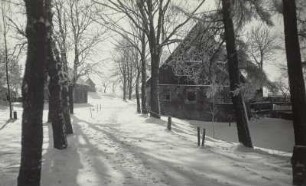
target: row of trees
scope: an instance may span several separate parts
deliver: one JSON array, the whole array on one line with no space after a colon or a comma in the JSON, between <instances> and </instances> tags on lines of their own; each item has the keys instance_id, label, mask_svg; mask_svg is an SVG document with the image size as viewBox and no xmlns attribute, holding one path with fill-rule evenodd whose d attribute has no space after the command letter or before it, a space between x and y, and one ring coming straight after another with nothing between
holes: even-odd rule
<instances>
[{"instance_id":1,"label":"row of trees","mask_svg":"<svg viewBox=\"0 0 306 186\"><path fill-rule=\"evenodd\" d=\"M218 7L216 11L204 12L200 18L196 18L195 13L198 13L205 1L199 2L191 8L184 4L184 1L177 2L169 1L157 1L153 0L132 2L126 2L109 0L104 3L98 1L94 1L103 11L98 11L101 25L109 25L112 30L121 35L123 39L129 43L128 47L134 47L136 51L139 51L140 56L145 56L146 53L141 51L140 42L144 46L148 45L148 49L150 58L151 76L150 83L150 106L149 110L152 117L160 117L159 96L158 92L159 70L161 57L164 47L178 41L177 35L184 27L188 22L194 18L201 21L222 22L222 16L224 27L219 29L223 30L224 36L221 35L220 39L221 47L225 39L229 58L228 59L230 80L233 102L235 106L238 130L239 141L248 147L252 147L251 141L248 128L248 122L245 105L243 99L240 82L240 73L238 67L238 60L235 42L236 35L234 29L233 19L238 30L242 28L244 23L252 19L252 15L256 15L269 24L272 24L270 18L270 14L265 11L261 2L245 1L236 1L232 6L227 2ZM250 51L258 65L262 69L264 60L268 54L271 45L269 41L264 40L268 47L264 46L259 54L254 51L262 45L263 41L257 46L253 46ZM132 29L125 29L118 23L122 17L115 19L104 12L108 8L112 12L119 13L128 18L130 24L130 28L136 28L140 34L135 34ZM146 76L142 75L142 86L146 86ZM146 73L146 65L141 65L142 73ZM143 88L140 95L146 96L146 92ZM123 74L123 86L125 91L125 77ZM236 10L235 14L230 12L231 8ZM123 57L119 61L130 61ZM126 52L123 49L122 56L126 56ZM211 24L212 28L207 29L211 29L217 24ZM127 70L120 70L125 74ZM137 59L134 64L139 64ZM144 39L140 36L146 35ZM259 31L254 31L253 35ZM131 57L134 55L127 55Z\"/></svg>"},{"instance_id":2,"label":"row of trees","mask_svg":"<svg viewBox=\"0 0 306 186\"><path fill-rule=\"evenodd\" d=\"M161 56L164 47L176 41L175 34L192 18L189 16L185 16L184 20L180 20L182 12L177 10L181 7L189 8L192 14L196 12L206 0L203 0L197 3L196 8L191 8L186 1L175 2L170 0L164 1L151 0L147 1L132 1L128 2L108 0L107 2L93 1L96 3L99 17L99 22L103 25L108 25L110 29L122 36L122 38L128 42L130 46L134 47L139 54L141 63L141 81L142 109L143 113L147 113L146 102L146 96L145 89L147 77L146 73L146 46L148 46L150 61L151 86L150 97L150 107L149 109L151 116L159 118L160 116L159 96L158 92L159 70ZM132 29L127 29L119 24L118 23L122 17L127 17L130 24L128 28ZM115 18L108 15L114 12L118 13L120 15Z\"/></svg>"},{"instance_id":3,"label":"row of trees","mask_svg":"<svg viewBox=\"0 0 306 186\"><path fill-rule=\"evenodd\" d=\"M124 39L123 44L123 52L117 62L122 72L123 81L130 85L123 88L131 88L133 81L132 77L136 75L138 82L141 73L142 82L141 95L145 96L146 72L146 46L148 46L151 70L151 79L150 112L152 117L160 117L158 86L159 69L161 55L165 46L177 41L176 34L188 22L205 2L201 1L191 9L187 10L187 2L183 1L180 3L169 0L123 1L119 0L115 1L108 0L106 4L95 0L93 4L84 5L83 9L77 5L82 1L68 1L68 12L62 7L58 8L57 13L62 10L61 17L70 12L71 29L74 46L74 57L72 83L75 83L78 76L76 72L80 66L82 59L91 53L86 50L88 46L94 46L96 42L81 42L84 35L79 35L89 29L88 25L93 22L97 22L121 35ZM27 14L26 36L28 40L28 47L26 67L22 88L24 113L22 123L23 127L22 138L22 154L18 185L39 185L41 161L43 92L45 79L45 69L47 69L50 77L51 94L54 98L51 105L57 105L51 116L57 148L61 149L66 147L66 129L69 125L65 117L67 109L67 85L66 81L68 76L67 67L67 53L60 46L67 49L68 43L60 42L52 28L52 13L50 1L36 0L24 0ZM221 0L215 15L222 20L228 61L228 70L233 103L235 107L239 141L246 146L252 147L252 142L249 134L248 119L242 94L238 64L239 57L236 47L236 33L248 19L255 15L271 26L270 14L266 12L261 1L245 1L239 0L233 1ZM305 184L305 173L306 117L303 113L306 109L305 92L298 35L295 1L283 0L283 7L286 49L291 97L293 107L295 140L296 144L293 155L293 180L295 184L300 185ZM107 14L103 13L106 8L113 12L121 13L130 20L132 29L136 27L137 31L123 28ZM98 18L89 19L92 6L96 7ZM142 98L142 112L146 113L145 97ZM132 64L136 66L137 71L132 71ZM84 18L80 17L80 12L84 12ZM63 30L58 32L66 31L64 25ZM81 51L87 51L83 55ZM262 65L261 59L258 64ZM185 6L183 10L181 4Z\"/></svg>"},{"instance_id":4,"label":"row of trees","mask_svg":"<svg viewBox=\"0 0 306 186\"><path fill-rule=\"evenodd\" d=\"M103 36L107 30L103 29L97 29L94 20L95 15L91 6L92 4L89 0L85 1L72 1L55 0L53 3L53 18L54 40L59 51L59 54L65 63L64 67L66 70L70 80L70 89L69 94L70 108L70 112L73 113L73 90L78 79L89 74L92 71L93 67L97 65L92 58L96 53L96 49L99 43L103 40ZM25 25L21 17L25 14L24 9L24 4L14 0L10 1L1 1L1 17L3 41L3 49L1 46L1 59L4 63L2 64L8 64L8 68L2 68L13 72L5 74L14 74L6 78L9 83L9 87L11 83L14 89L17 87L21 87L21 80L16 78L19 73L20 75L20 66L18 65L20 58L24 53L24 49L27 43L26 38L26 32L24 29Z\"/></svg>"},{"instance_id":5,"label":"row of trees","mask_svg":"<svg viewBox=\"0 0 306 186\"><path fill-rule=\"evenodd\" d=\"M22 122L22 147L20 169L18 179L18 185L40 185L41 156L43 135L42 126L42 119L45 88L48 82L49 96L49 118L52 123L54 148L61 149L67 148L67 135L73 133L70 117L70 113L73 113L73 90L78 79L79 78L89 73L93 64L86 63L94 52L94 47L101 41L101 37L104 31L93 32L93 25L92 12L90 7L89 1L65 1L57 0L51 1L33 0L35 1L24 0L27 18L27 23L25 31L11 20L17 31L27 38L27 55L25 71L22 86L23 111ZM73 56L72 68L69 68L69 55Z\"/></svg>"}]
</instances>

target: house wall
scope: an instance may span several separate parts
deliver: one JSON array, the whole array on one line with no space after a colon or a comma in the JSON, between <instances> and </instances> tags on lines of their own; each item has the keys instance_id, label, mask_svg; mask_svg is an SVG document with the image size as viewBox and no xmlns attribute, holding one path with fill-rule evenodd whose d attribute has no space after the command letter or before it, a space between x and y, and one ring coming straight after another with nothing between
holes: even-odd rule
<instances>
[{"instance_id":1,"label":"house wall","mask_svg":"<svg viewBox=\"0 0 306 186\"><path fill-rule=\"evenodd\" d=\"M91 92L96 92L96 89L95 84L91 79L87 79L86 83L88 84L88 91Z\"/></svg>"},{"instance_id":2,"label":"house wall","mask_svg":"<svg viewBox=\"0 0 306 186\"><path fill-rule=\"evenodd\" d=\"M74 103L87 103L88 101L88 86L84 85L81 85L77 84L74 89L74 95L73 93L74 99Z\"/></svg>"},{"instance_id":3,"label":"house wall","mask_svg":"<svg viewBox=\"0 0 306 186\"><path fill-rule=\"evenodd\" d=\"M160 85L159 90L160 102L161 114L175 117L183 119L199 120L206 121L212 121L213 113L215 121L234 121L234 117L233 106L231 103L221 103L216 101L215 106L215 110L213 111L212 99L207 97L206 94L208 87L187 86L167 85ZM150 105L150 89L148 86L147 91L148 99L148 105Z\"/></svg>"},{"instance_id":4,"label":"house wall","mask_svg":"<svg viewBox=\"0 0 306 186\"><path fill-rule=\"evenodd\" d=\"M93 85L89 86L89 87L88 91L92 92L96 92L96 89L94 85Z\"/></svg>"},{"instance_id":5,"label":"house wall","mask_svg":"<svg viewBox=\"0 0 306 186\"><path fill-rule=\"evenodd\" d=\"M73 95L74 99L74 103L88 103L88 86L79 84L76 84L74 90ZM44 98L45 100L49 100L49 95L50 97L49 91L47 87L45 87L44 92Z\"/></svg>"}]
</instances>

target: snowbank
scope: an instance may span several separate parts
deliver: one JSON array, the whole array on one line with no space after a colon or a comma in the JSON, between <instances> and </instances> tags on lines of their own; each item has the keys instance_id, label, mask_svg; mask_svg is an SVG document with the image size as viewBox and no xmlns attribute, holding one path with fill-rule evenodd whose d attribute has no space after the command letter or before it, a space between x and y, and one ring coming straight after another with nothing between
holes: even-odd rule
<instances>
[{"instance_id":1,"label":"snowbank","mask_svg":"<svg viewBox=\"0 0 306 186\"><path fill-rule=\"evenodd\" d=\"M134 113L136 109L134 102L124 102L117 98L111 96L95 95L89 99L90 103L76 106L75 113L72 117L75 134L69 136L69 149L61 151L52 148L52 136L50 124L44 124L44 145L42 175L42 186L78 186L127 185L132 186L155 185L171 185L175 186L198 185L212 186L229 185L252 185L257 186L291 185L291 176L290 153L277 153L271 154L267 149L248 149L234 143L208 137L204 148L197 146L195 125L207 126L208 134L211 135L211 123L201 123L193 121L173 120L173 131L166 130L166 118L158 120ZM16 185L20 155L20 119L0 130L0 174L1 186L11 186ZM215 123L215 137L224 136L231 138L236 134L234 124L230 128L227 124ZM257 131L266 131L271 127L267 128ZM261 125L259 120L256 124Z\"/></svg>"}]
</instances>

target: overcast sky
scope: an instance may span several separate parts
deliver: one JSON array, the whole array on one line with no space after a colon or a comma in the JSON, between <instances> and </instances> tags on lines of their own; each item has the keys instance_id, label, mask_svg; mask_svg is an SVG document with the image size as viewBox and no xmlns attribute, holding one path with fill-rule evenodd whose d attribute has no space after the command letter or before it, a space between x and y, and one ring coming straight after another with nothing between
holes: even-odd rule
<instances>
[{"instance_id":1,"label":"overcast sky","mask_svg":"<svg viewBox=\"0 0 306 186\"><path fill-rule=\"evenodd\" d=\"M94 69L97 71L101 71L98 76L96 74L93 78L97 85L99 86L103 84L103 79L108 80L110 75L112 74L112 70L114 66L112 59L114 52L114 45L113 47L114 39L109 38L102 42L96 49L96 54L92 58L93 62L101 61L101 64ZM274 60L265 64L264 68L269 78L273 81L278 79L281 75L277 64L285 64L285 52L281 50L276 52ZM270 29L278 36L280 42L281 48L284 48L283 43L281 40L283 36L283 25L282 16L277 15L273 17L273 21L276 25ZM208 9L213 9L215 8L214 4L215 0L207 0L203 5ZM253 21L245 26L246 31L259 22ZM23 17L14 15L14 19L18 20L19 23L26 19ZM8 41L10 45L17 41L11 37ZM25 63L25 57L22 57L20 61L21 65ZM20 12L20 8L15 7L11 8ZM0 44L4 43L3 42L2 35L1 36ZM12 30L10 36L15 34ZM2 22L1 21L0 30L2 26ZM198 2L197 0L192 2ZM110 35L114 35L111 32Z\"/></svg>"}]
</instances>

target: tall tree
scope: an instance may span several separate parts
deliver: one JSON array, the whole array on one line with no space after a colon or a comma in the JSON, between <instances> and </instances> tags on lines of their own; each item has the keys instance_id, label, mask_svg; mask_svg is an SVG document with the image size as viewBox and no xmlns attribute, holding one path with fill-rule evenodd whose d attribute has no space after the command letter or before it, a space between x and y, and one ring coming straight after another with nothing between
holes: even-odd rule
<instances>
[{"instance_id":1,"label":"tall tree","mask_svg":"<svg viewBox=\"0 0 306 186\"><path fill-rule=\"evenodd\" d=\"M66 130L65 130L67 134L72 134L73 130L71 122L69 106L69 86L70 82L68 68L68 58L67 60L68 45L67 41L68 35L67 17L64 6L64 2L60 0L56 0L54 4L55 10L55 30L54 38L56 38L56 42L58 47L60 50L60 60L62 64L62 88L61 90L63 106L63 111L65 122ZM72 94L72 90L70 93Z\"/></svg>"},{"instance_id":2,"label":"tall tree","mask_svg":"<svg viewBox=\"0 0 306 186\"><path fill-rule=\"evenodd\" d=\"M49 77L50 77L49 82L49 90L50 94L49 103L50 105L49 110L52 124L53 134L54 148L61 149L65 149L67 146L67 144L65 119L63 111L63 98L61 89L62 89L63 76L62 67L62 63L60 59L58 50L57 50L55 42L53 39L53 26L52 19L53 15L52 10L52 0L50 0L45 3L48 22L47 29L48 34L47 47L47 60L48 64L47 66Z\"/></svg>"},{"instance_id":3,"label":"tall tree","mask_svg":"<svg viewBox=\"0 0 306 186\"><path fill-rule=\"evenodd\" d=\"M133 53L134 55L134 61L135 59L134 63L136 71L135 88L136 99L137 107L137 113L141 113L141 109L140 96L140 89L139 91L140 86L140 82L141 68L141 64L139 64L140 60L139 59L139 54L135 49Z\"/></svg>"},{"instance_id":4,"label":"tall tree","mask_svg":"<svg viewBox=\"0 0 306 186\"><path fill-rule=\"evenodd\" d=\"M46 26L47 22L44 4L45 1L41 0L24 0L26 9L27 21L26 34L28 41L28 47L25 71L22 87L23 106L22 127L22 137L21 160L18 178L18 186L40 186L41 169L42 147L43 138L42 121L44 98L44 92L45 68L47 52L46 48L47 38L47 31Z\"/></svg>"},{"instance_id":5,"label":"tall tree","mask_svg":"<svg viewBox=\"0 0 306 186\"><path fill-rule=\"evenodd\" d=\"M68 0L68 14L70 30L72 35L71 38L72 38L71 42L73 46L73 63L72 78L71 82L69 98L70 106L70 113L73 113L73 91L76 83L79 78L83 76L88 74L91 69L91 65L88 64L86 60L89 60L89 56L93 54L93 48L101 41L101 37L105 32L105 30L101 29L95 32L94 25L94 17L95 15L92 9L91 1L87 0L79 1L81 0Z\"/></svg>"},{"instance_id":6,"label":"tall tree","mask_svg":"<svg viewBox=\"0 0 306 186\"><path fill-rule=\"evenodd\" d=\"M108 0L106 4L95 0L93 1L98 4L108 7L113 11L119 12L124 14L132 23L131 27L136 27L144 32L148 41L148 47L150 52L151 62L151 73L150 106L150 112L152 117L160 118L159 93L158 89L159 87L159 70L160 60L163 49L163 47L169 44L177 41L174 37L177 32L191 19L191 16L188 16L182 20L180 20L178 14L170 14L178 7L174 4L188 1L157 0L148 0L130 1L124 2L121 0L113 1L115 0ZM196 8L193 8L188 15L192 15L197 12L202 5L206 0L202 0L197 4ZM176 22L177 20L177 24L173 24Z\"/></svg>"},{"instance_id":7,"label":"tall tree","mask_svg":"<svg viewBox=\"0 0 306 186\"><path fill-rule=\"evenodd\" d=\"M248 34L248 39L247 43L248 47L248 53L255 64L259 67L262 72L264 72L264 63L267 62L273 59L271 59L275 49L276 49L276 38L266 26L261 24L256 27L255 28L254 26ZM260 81L262 81L260 91L261 96L263 96L263 80ZM264 77L258 77L258 79L264 79Z\"/></svg>"},{"instance_id":8,"label":"tall tree","mask_svg":"<svg viewBox=\"0 0 306 186\"><path fill-rule=\"evenodd\" d=\"M2 0L1 5L2 20L3 26L3 31L4 49L4 53L5 69L6 75L7 93L7 100L9 104L9 117L10 119L14 118L12 116L13 109L12 108L11 91L9 75L9 66L8 51L7 36L8 30L7 25L8 27L5 12L5 2L3 1Z\"/></svg>"},{"instance_id":9,"label":"tall tree","mask_svg":"<svg viewBox=\"0 0 306 186\"><path fill-rule=\"evenodd\" d=\"M113 19L104 13L104 11L99 11L99 9L98 8L97 15L99 15L99 20L96 20L98 23L120 35L120 36L128 42L131 47L134 47L137 52L139 53L140 57L141 64L139 66L136 62L137 66L137 68L136 66L137 71L135 87L137 103L138 103L139 99L137 98L139 93L140 94L137 86L140 86L140 82L139 78L141 77L141 111L143 114L147 114L146 95L147 70L146 65L147 67L146 52L147 54L146 45L147 45L146 40L146 36L143 30L136 27L132 28L132 32L125 27L119 25L117 21ZM140 22L139 17L136 21ZM140 109L140 104L138 108L137 106L137 110ZM132 21L129 25L133 25Z\"/></svg>"},{"instance_id":10,"label":"tall tree","mask_svg":"<svg viewBox=\"0 0 306 186\"><path fill-rule=\"evenodd\" d=\"M171 43L172 36L183 26L192 18L189 15L185 20L178 24L174 26L173 30L167 32L165 22L167 15L167 11L169 11L169 6L172 0L162 1L149 0L147 1L137 1L137 6L139 10L142 23L139 27L143 30L146 35L148 40L151 57L151 86L150 93L150 112L151 116L158 118L160 117L159 92L159 72L160 60L163 48L166 45L170 42ZM192 15L201 7L205 0L202 0L198 5L190 14Z\"/></svg>"},{"instance_id":11,"label":"tall tree","mask_svg":"<svg viewBox=\"0 0 306 186\"><path fill-rule=\"evenodd\" d=\"M232 17L234 16L231 12L231 1L226 0L222 0L222 9L225 37L227 54L228 62L228 68L230 83L230 87L232 100L235 110L236 120L237 124L238 138L239 142L248 147L253 147L249 130L248 125L248 118L246 108L242 94L240 88L240 72L238 66L238 57L236 48L234 27Z\"/></svg>"},{"instance_id":12,"label":"tall tree","mask_svg":"<svg viewBox=\"0 0 306 186\"><path fill-rule=\"evenodd\" d=\"M293 114L293 122L295 138L295 144L293 152L292 160L293 176L293 184L302 186L306 185L306 124L306 114L305 116L306 106L305 87L302 70L301 56L298 36L297 23L296 6L295 1L289 0L283 0L283 10L284 26L285 42L287 61L289 81L290 90L292 106Z\"/></svg>"},{"instance_id":13,"label":"tall tree","mask_svg":"<svg viewBox=\"0 0 306 186\"><path fill-rule=\"evenodd\" d=\"M141 67L141 110L142 114L146 114L148 113L147 108L147 99L146 88L147 74L146 65L147 67L146 56L146 41L145 34L142 30L141 35L141 41L140 39L141 47L140 53Z\"/></svg>"},{"instance_id":14,"label":"tall tree","mask_svg":"<svg viewBox=\"0 0 306 186\"><path fill-rule=\"evenodd\" d=\"M116 62L118 66L118 73L122 82L123 90L123 100L126 101L127 97L129 98L132 92L130 86L132 86L132 81L131 79L134 75L132 73L134 67L133 64L133 50L132 52L133 47L131 47L127 41L127 40L124 39L119 41L117 47L116 45L116 49L118 54L118 59L115 59Z\"/></svg>"}]
</instances>

